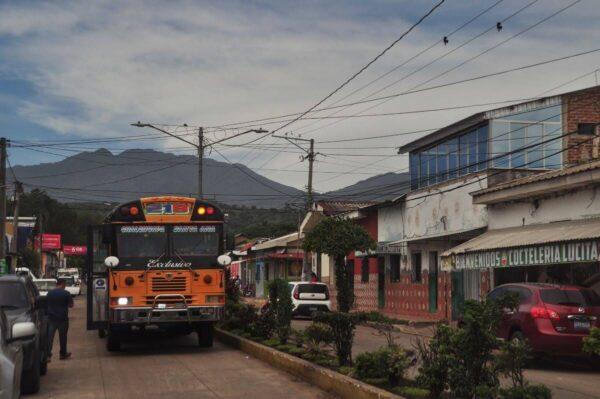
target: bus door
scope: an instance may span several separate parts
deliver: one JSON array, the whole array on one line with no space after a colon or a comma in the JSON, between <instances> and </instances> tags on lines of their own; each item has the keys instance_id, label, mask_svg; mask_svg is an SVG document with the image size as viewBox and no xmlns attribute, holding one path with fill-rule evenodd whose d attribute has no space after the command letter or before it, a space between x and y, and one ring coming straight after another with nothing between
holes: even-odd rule
<instances>
[{"instance_id":1,"label":"bus door","mask_svg":"<svg viewBox=\"0 0 600 399\"><path fill-rule=\"evenodd\" d=\"M104 263L105 258L108 256L108 246L103 239L103 226L88 226L87 249L86 267L87 295L87 330L103 330L107 328L108 324L108 271Z\"/></svg>"}]
</instances>

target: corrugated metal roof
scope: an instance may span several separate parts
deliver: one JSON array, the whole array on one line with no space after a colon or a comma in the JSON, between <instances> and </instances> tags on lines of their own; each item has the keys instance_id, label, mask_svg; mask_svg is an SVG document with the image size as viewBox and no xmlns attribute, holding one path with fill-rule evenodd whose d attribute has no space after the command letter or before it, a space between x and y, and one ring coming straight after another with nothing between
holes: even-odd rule
<instances>
[{"instance_id":1,"label":"corrugated metal roof","mask_svg":"<svg viewBox=\"0 0 600 399\"><path fill-rule=\"evenodd\" d=\"M329 201L318 201L317 205L321 207L325 215L330 216L338 214L357 210L364 207L378 203L377 201L350 201L333 200Z\"/></svg>"},{"instance_id":2,"label":"corrugated metal roof","mask_svg":"<svg viewBox=\"0 0 600 399\"><path fill-rule=\"evenodd\" d=\"M477 237L444 252L441 256L447 256L455 254L474 252L506 248L554 243L569 241L591 239L600 237L600 218L566 221L519 227L491 230Z\"/></svg>"},{"instance_id":3,"label":"corrugated metal roof","mask_svg":"<svg viewBox=\"0 0 600 399\"><path fill-rule=\"evenodd\" d=\"M474 196L495 192L505 189L548 180L561 177L573 175L579 173L586 172L591 170L600 169L600 160L593 160L595 161L588 162L575 166L532 175L495 186L482 190L477 191L471 194Z\"/></svg>"},{"instance_id":4,"label":"corrugated metal roof","mask_svg":"<svg viewBox=\"0 0 600 399\"><path fill-rule=\"evenodd\" d=\"M289 243L298 240L298 232L294 232L274 239L263 242L264 243L257 244L251 249L256 251L268 249L278 247L285 247Z\"/></svg>"}]
</instances>

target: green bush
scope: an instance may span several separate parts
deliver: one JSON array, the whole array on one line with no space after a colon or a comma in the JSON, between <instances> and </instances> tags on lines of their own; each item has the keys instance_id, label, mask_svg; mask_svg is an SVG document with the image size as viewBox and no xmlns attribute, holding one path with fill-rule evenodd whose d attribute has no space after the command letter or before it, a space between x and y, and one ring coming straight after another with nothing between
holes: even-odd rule
<instances>
[{"instance_id":1,"label":"green bush","mask_svg":"<svg viewBox=\"0 0 600 399\"><path fill-rule=\"evenodd\" d=\"M239 303L240 297L240 291L238 286L236 285L231 277L231 272L228 266L225 269L225 289L226 301L229 303L235 304Z\"/></svg>"},{"instance_id":2,"label":"green bush","mask_svg":"<svg viewBox=\"0 0 600 399\"><path fill-rule=\"evenodd\" d=\"M295 356L302 357L302 355L306 354L306 349L299 347L294 346L294 347L286 351L290 354Z\"/></svg>"},{"instance_id":3,"label":"green bush","mask_svg":"<svg viewBox=\"0 0 600 399\"><path fill-rule=\"evenodd\" d=\"M327 324L316 322L312 322L304 331L305 342L307 347L308 351L314 353L320 353L325 345L331 345L334 340L334 335L332 330Z\"/></svg>"},{"instance_id":4,"label":"green bush","mask_svg":"<svg viewBox=\"0 0 600 399\"><path fill-rule=\"evenodd\" d=\"M352 348L356 325L358 321L357 315L341 312L329 312L325 313L318 313L315 317L315 321L327 324L332 330L334 338L334 346L336 354L338 358L338 362L340 366L345 366L351 364L352 360Z\"/></svg>"},{"instance_id":5,"label":"green bush","mask_svg":"<svg viewBox=\"0 0 600 399\"><path fill-rule=\"evenodd\" d=\"M269 339L263 340L261 343L264 345L271 347L275 347L281 344L278 338L271 338Z\"/></svg>"},{"instance_id":6,"label":"green bush","mask_svg":"<svg viewBox=\"0 0 600 399\"><path fill-rule=\"evenodd\" d=\"M350 366L341 366L340 368L339 366L338 372L340 373L351 377L355 375L355 368Z\"/></svg>"},{"instance_id":7,"label":"green bush","mask_svg":"<svg viewBox=\"0 0 600 399\"><path fill-rule=\"evenodd\" d=\"M293 306L289 284L284 279L275 279L268 285L269 295L269 308L273 311L275 320L275 331L279 338L281 343L285 344L290 336L291 330L291 323Z\"/></svg>"},{"instance_id":8,"label":"green bush","mask_svg":"<svg viewBox=\"0 0 600 399\"><path fill-rule=\"evenodd\" d=\"M295 345L285 344L280 344L275 347L275 348L280 351L288 353L290 353L291 350L293 350L297 349Z\"/></svg>"},{"instance_id":9,"label":"green bush","mask_svg":"<svg viewBox=\"0 0 600 399\"><path fill-rule=\"evenodd\" d=\"M499 354L496 357L496 369L504 376L510 378L513 388L518 388L522 389L525 387L526 383L524 376L524 368L526 363L530 357L530 349L526 342L519 340L505 341L501 346Z\"/></svg>"},{"instance_id":10,"label":"green bush","mask_svg":"<svg viewBox=\"0 0 600 399\"><path fill-rule=\"evenodd\" d=\"M547 387L543 385L527 385L523 387L513 387L506 389L499 389L499 398L502 399L552 399L552 394L551 390Z\"/></svg>"},{"instance_id":11,"label":"green bush","mask_svg":"<svg viewBox=\"0 0 600 399\"><path fill-rule=\"evenodd\" d=\"M363 381L368 384L379 387L386 387L388 382L386 378L365 378Z\"/></svg>"},{"instance_id":12,"label":"green bush","mask_svg":"<svg viewBox=\"0 0 600 399\"><path fill-rule=\"evenodd\" d=\"M247 327L248 331L254 336L264 339L270 339L272 336L276 328L276 322L274 313L270 310L265 311L267 312L263 312L257 316L255 320Z\"/></svg>"},{"instance_id":13,"label":"green bush","mask_svg":"<svg viewBox=\"0 0 600 399\"><path fill-rule=\"evenodd\" d=\"M250 326L254 324L258 318L257 308L252 305L241 303L226 303L223 322L221 323L221 327L226 330L242 330L249 333Z\"/></svg>"},{"instance_id":14,"label":"green bush","mask_svg":"<svg viewBox=\"0 0 600 399\"><path fill-rule=\"evenodd\" d=\"M591 329L589 336L583 339L583 352L591 355L595 355L600 356L600 328L595 327Z\"/></svg>"},{"instance_id":15,"label":"green bush","mask_svg":"<svg viewBox=\"0 0 600 399\"><path fill-rule=\"evenodd\" d=\"M357 356L355 363L356 376L363 380L375 378L383 378L392 386L396 386L404 377L406 371L410 364L410 360L404 350L398 347L384 347L376 351L363 353Z\"/></svg>"},{"instance_id":16,"label":"green bush","mask_svg":"<svg viewBox=\"0 0 600 399\"><path fill-rule=\"evenodd\" d=\"M436 327L434 335L428 344L423 340L417 341L417 348L421 361L417 382L421 385L427 388L431 392L431 396L435 398L439 397L448 387L448 370L450 369L452 360L451 353L452 355L451 339L453 332L449 326L441 324Z\"/></svg>"},{"instance_id":17,"label":"green bush","mask_svg":"<svg viewBox=\"0 0 600 399\"><path fill-rule=\"evenodd\" d=\"M430 397L434 398L438 398L440 396L435 396L431 395L429 390L421 388L408 386L403 386L399 387L396 387L392 389L393 392L408 399L415 399L430 398Z\"/></svg>"}]
</instances>

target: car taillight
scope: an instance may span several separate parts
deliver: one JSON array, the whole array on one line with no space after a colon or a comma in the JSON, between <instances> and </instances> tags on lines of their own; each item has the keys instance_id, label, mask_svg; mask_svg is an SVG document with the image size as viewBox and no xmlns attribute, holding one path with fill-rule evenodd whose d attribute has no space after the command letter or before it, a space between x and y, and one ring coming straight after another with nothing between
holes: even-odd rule
<instances>
[{"instance_id":1,"label":"car taillight","mask_svg":"<svg viewBox=\"0 0 600 399\"><path fill-rule=\"evenodd\" d=\"M295 290L294 288L293 295L294 299L298 299L297 300L299 299L299 295L297 287Z\"/></svg>"},{"instance_id":2,"label":"car taillight","mask_svg":"<svg viewBox=\"0 0 600 399\"><path fill-rule=\"evenodd\" d=\"M541 319L560 320L560 317L556 311L550 310L544 307L532 307L530 313L533 318L536 319L538 318Z\"/></svg>"}]
</instances>

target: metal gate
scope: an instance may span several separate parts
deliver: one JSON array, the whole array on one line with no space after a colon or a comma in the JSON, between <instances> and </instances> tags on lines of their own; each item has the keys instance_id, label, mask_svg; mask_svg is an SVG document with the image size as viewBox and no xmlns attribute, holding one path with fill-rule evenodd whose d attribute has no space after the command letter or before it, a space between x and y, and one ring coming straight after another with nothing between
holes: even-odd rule
<instances>
[{"instance_id":1,"label":"metal gate","mask_svg":"<svg viewBox=\"0 0 600 399\"><path fill-rule=\"evenodd\" d=\"M108 322L108 272L104 262L105 259L108 255L108 245L104 243L102 226L88 226L87 249L86 265L87 291L87 329L90 330L107 328Z\"/></svg>"}]
</instances>

